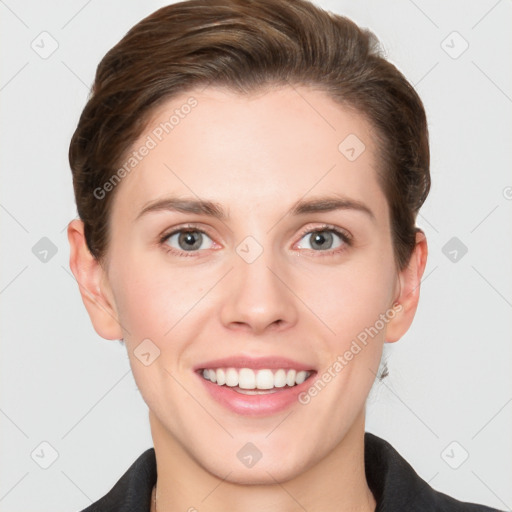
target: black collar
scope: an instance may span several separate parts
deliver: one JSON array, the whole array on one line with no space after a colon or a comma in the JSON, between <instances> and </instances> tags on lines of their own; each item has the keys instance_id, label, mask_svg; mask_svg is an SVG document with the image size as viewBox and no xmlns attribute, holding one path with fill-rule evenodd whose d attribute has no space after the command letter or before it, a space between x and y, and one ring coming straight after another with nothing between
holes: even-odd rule
<instances>
[{"instance_id":1,"label":"black collar","mask_svg":"<svg viewBox=\"0 0 512 512\"><path fill-rule=\"evenodd\" d=\"M481 505L460 502L433 489L417 475L413 469L388 442L370 433L365 433L365 470L368 483L377 503L376 512L500 512ZM81 512L149 512L152 489L157 480L156 462L154 447L142 453L115 485L108 494Z\"/></svg>"}]
</instances>

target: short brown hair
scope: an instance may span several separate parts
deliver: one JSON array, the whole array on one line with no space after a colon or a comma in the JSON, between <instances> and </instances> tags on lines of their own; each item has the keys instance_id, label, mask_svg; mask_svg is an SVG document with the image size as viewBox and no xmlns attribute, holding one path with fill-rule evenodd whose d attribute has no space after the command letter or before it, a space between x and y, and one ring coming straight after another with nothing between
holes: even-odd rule
<instances>
[{"instance_id":1,"label":"short brown hair","mask_svg":"<svg viewBox=\"0 0 512 512\"><path fill-rule=\"evenodd\" d=\"M402 270L408 262L415 244L416 216L430 189L428 129L423 104L414 89L396 67L382 57L377 38L370 31L360 28L349 19L323 10L306 0L191 0L173 4L158 10L134 26L104 57L98 66L90 97L83 111L68 150L78 213L83 222L87 246L94 257L102 262L108 248L110 209L117 186L101 200L93 192L113 176L132 145L143 132L150 117L161 103L192 88L210 84L223 86L242 94L273 85L308 85L324 91L336 102L354 108L369 120L378 135L379 159L383 163L378 176L390 208L390 220L396 265Z\"/></svg>"}]
</instances>

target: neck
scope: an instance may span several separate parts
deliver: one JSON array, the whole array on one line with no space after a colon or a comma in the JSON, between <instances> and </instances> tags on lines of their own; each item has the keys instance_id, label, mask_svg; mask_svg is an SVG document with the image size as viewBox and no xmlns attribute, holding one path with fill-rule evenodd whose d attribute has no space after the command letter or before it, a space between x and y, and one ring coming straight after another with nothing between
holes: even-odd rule
<instances>
[{"instance_id":1,"label":"neck","mask_svg":"<svg viewBox=\"0 0 512 512\"><path fill-rule=\"evenodd\" d=\"M374 512L377 504L367 484L364 467L364 410L358 419L340 442L328 456L296 477L283 483L276 481L270 484L245 485L229 481L229 475L221 478L207 471L194 460L150 412L150 421L156 456L158 473L156 498L156 504L152 501L151 512L165 512L205 510L212 512L225 512L227 502L231 512L254 512L264 510L271 510L279 512L294 512L300 509L310 512L338 512L343 511Z\"/></svg>"}]
</instances>

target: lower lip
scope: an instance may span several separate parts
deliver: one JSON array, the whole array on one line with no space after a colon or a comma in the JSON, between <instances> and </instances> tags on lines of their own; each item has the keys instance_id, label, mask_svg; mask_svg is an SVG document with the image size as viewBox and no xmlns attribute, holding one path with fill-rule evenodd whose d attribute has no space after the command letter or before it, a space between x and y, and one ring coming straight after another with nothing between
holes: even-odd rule
<instances>
[{"instance_id":1,"label":"lower lip","mask_svg":"<svg viewBox=\"0 0 512 512\"><path fill-rule=\"evenodd\" d=\"M238 392L225 385L220 386L205 379L197 372L198 377L214 399L231 411L241 415L252 416L266 416L278 413L288 408L293 404L298 402L298 395L309 388L313 382L314 374L300 384L292 387L275 388L277 391L264 394L246 395Z\"/></svg>"}]
</instances>

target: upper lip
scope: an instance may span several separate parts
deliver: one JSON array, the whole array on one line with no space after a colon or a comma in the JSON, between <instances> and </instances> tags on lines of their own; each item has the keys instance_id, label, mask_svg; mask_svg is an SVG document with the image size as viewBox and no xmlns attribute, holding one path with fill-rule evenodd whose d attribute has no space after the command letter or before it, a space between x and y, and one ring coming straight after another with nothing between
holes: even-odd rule
<instances>
[{"instance_id":1,"label":"upper lip","mask_svg":"<svg viewBox=\"0 0 512 512\"><path fill-rule=\"evenodd\" d=\"M311 371L312 369L311 365L307 365L291 359L278 356L254 357L246 355L239 355L207 361L199 364L194 367L194 371L205 369L212 369L233 367L234 368L270 369L293 369L298 370Z\"/></svg>"}]
</instances>

